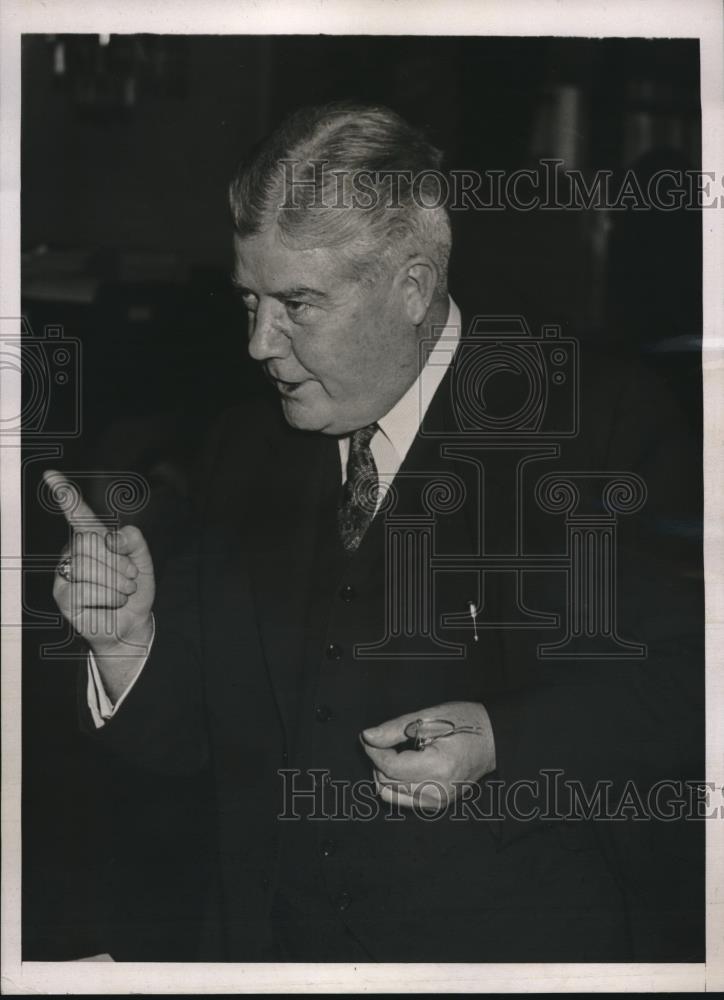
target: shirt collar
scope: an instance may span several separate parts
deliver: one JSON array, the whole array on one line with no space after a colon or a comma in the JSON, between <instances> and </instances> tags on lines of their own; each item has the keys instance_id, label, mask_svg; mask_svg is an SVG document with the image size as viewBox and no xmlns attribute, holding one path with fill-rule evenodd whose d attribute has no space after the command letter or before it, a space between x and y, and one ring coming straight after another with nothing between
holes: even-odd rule
<instances>
[{"instance_id":1,"label":"shirt collar","mask_svg":"<svg viewBox=\"0 0 724 1000\"><path fill-rule=\"evenodd\" d=\"M457 305L450 296L448 314L444 325L435 329L439 334L423 368L415 381L388 413L377 421L379 428L394 449L401 464L417 434L432 399L451 363L461 335L461 314Z\"/></svg>"}]
</instances>

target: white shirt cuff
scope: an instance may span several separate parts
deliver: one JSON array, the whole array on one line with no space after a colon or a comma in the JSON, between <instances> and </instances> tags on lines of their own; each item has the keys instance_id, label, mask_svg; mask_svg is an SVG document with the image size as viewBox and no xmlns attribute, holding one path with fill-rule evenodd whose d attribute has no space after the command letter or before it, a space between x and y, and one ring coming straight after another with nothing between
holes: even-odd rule
<instances>
[{"instance_id":1,"label":"white shirt cuff","mask_svg":"<svg viewBox=\"0 0 724 1000\"><path fill-rule=\"evenodd\" d=\"M88 658L87 700L90 713L96 728L101 728L118 710L132 689L141 673L150 654L155 637L155 619L152 614L152 633L146 655L141 662L134 676L114 705L110 699L104 687L93 653L89 649Z\"/></svg>"}]
</instances>

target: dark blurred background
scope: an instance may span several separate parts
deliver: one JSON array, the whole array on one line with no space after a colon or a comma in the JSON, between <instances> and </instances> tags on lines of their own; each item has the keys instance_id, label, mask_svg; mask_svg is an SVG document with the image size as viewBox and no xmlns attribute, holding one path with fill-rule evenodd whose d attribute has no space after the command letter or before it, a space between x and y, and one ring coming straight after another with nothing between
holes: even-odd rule
<instances>
[{"instance_id":1,"label":"dark blurred background","mask_svg":"<svg viewBox=\"0 0 724 1000\"><path fill-rule=\"evenodd\" d=\"M590 179L596 170L636 171L643 185L656 169L700 169L699 41L555 38L62 36L25 35L22 43L22 209L23 307L49 380L33 431L24 438L25 497L35 497L40 471L48 466L99 473L82 485L92 505L104 512L104 477L125 469L147 478L152 500L131 518L147 533L160 566L185 523L190 467L208 424L219 410L263 388L245 352L245 320L228 284L231 233L226 196L227 183L242 153L298 105L348 97L385 103L428 132L454 169L485 171L535 167L541 157L557 157ZM89 754L76 725L77 650L40 650L61 636L42 616L52 613L51 572L26 573L23 794L23 959L63 959L109 951L119 960L182 960L193 956L205 868L208 806L201 781L162 781L129 772L110 760ZM637 359L666 380L700 439L701 217L696 210L668 211L494 211L455 213L451 290L464 313L523 314L534 331L543 323L558 323L590 350ZM30 559L58 553L67 536L62 519L25 500L24 545ZM64 359L53 353L59 336L75 345ZM64 366L71 378L59 383L56 369Z\"/></svg>"}]
</instances>

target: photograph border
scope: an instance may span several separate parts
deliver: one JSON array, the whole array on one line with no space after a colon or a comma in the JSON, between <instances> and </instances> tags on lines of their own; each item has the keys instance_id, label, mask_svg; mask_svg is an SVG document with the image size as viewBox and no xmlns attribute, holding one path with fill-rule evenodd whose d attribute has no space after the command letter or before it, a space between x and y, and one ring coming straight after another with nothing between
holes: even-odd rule
<instances>
[{"instance_id":1,"label":"photograph border","mask_svg":"<svg viewBox=\"0 0 724 1000\"><path fill-rule=\"evenodd\" d=\"M138 33L248 35L264 34L525 36L699 38L701 61L702 171L714 173L719 205L703 211L703 343L706 627L707 781L720 790L724 784L724 673L716 668L724 662L724 388L724 310L721 293L724 256L722 241L722 133L722 8L718 0L655 0L594 2L590 0L509 0L504 4L482 0L395 0L317 0L314 4L283 0L241 5L235 0L126 2L121 12L110 0L54 0L5 0L0 16L0 119L3 127L0 160L0 318L20 317L20 52L23 33ZM21 962L20 942L21 870L21 627L2 627L2 992L7 993L148 993L457 992L678 992L724 990L724 817L707 822L706 873L707 962L703 964L370 964L362 965L63 962ZM3 623L21 621L21 577L12 554L21 552L20 441L10 434L0 442ZM20 411L20 372L0 371L0 418Z\"/></svg>"}]
</instances>

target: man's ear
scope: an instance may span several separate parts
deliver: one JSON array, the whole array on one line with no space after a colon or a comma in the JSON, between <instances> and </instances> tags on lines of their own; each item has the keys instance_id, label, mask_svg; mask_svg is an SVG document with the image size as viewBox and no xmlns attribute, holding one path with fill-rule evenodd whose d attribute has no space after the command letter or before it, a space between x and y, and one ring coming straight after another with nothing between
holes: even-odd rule
<instances>
[{"instance_id":1,"label":"man's ear","mask_svg":"<svg viewBox=\"0 0 724 1000\"><path fill-rule=\"evenodd\" d=\"M403 288L404 304L410 321L417 326L424 321L436 290L439 274L435 264L429 257L416 257L405 265L403 277Z\"/></svg>"}]
</instances>

